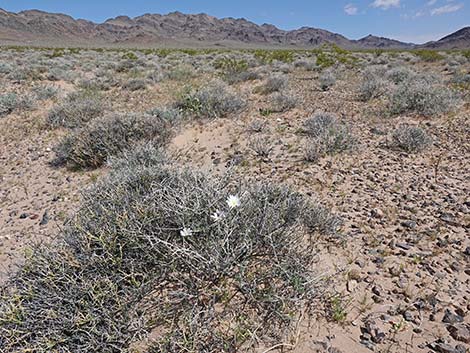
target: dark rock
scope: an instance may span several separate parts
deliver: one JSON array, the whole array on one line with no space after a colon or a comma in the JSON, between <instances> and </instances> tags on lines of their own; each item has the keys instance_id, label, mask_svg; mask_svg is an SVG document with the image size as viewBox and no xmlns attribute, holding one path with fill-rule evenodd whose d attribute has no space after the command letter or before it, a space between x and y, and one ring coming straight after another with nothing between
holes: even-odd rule
<instances>
[{"instance_id":1,"label":"dark rock","mask_svg":"<svg viewBox=\"0 0 470 353\"><path fill-rule=\"evenodd\" d=\"M410 229L412 229L416 228L417 225L415 221L409 220L405 220L407 221L402 221L401 224L403 227Z\"/></svg>"},{"instance_id":2,"label":"dark rock","mask_svg":"<svg viewBox=\"0 0 470 353\"><path fill-rule=\"evenodd\" d=\"M39 225L43 226L48 224L49 220L49 215L47 209L44 213L40 222Z\"/></svg>"},{"instance_id":3,"label":"dark rock","mask_svg":"<svg viewBox=\"0 0 470 353\"><path fill-rule=\"evenodd\" d=\"M449 309L446 309L443 317L442 322L451 324L463 322L463 317L455 313Z\"/></svg>"},{"instance_id":4,"label":"dark rock","mask_svg":"<svg viewBox=\"0 0 470 353\"><path fill-rule=\"evenodd\" d=\"M458 341L470 344L470 329L468 325L462 324L452 324L447 327L448 330L452 338L453 338Z\"/></svg>"}]
</instances>

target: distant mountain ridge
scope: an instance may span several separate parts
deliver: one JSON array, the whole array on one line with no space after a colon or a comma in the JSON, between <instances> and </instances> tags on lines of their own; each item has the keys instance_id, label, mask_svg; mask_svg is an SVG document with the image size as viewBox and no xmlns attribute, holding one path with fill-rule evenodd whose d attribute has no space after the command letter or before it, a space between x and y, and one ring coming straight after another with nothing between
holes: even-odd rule
<instances>
[{"instance_id":1,"label":"distant mountain ridge","mask_svg":"<svg viewBox=\"0 0 470 353\"><path fill-rule=\"evenodd\" d=\"M122 16L109 19L102 23L96 23L81 19L75 19L68 15L51 13L37 10L30 10L14 13L0 9L0 44L84 46L115 46L156 47L160 46L219 47L277 47L310 48L332 43L344 48L371 49L377 48L388 49L411 49L417 46L413 44L371 35L358 40L351 40L342 35L321 29L306 27L288 31L280 29L270 24L258 25L245 19L225 18L220 19L206 14L185 14L178 12L173 12L166 15L154 14L146 14L133 18ZM465 46L468 35L458 42ZM437 48L440 42L434 42ZM446 43L453 41L448 39Z\"/></svg>"}]
</instances>

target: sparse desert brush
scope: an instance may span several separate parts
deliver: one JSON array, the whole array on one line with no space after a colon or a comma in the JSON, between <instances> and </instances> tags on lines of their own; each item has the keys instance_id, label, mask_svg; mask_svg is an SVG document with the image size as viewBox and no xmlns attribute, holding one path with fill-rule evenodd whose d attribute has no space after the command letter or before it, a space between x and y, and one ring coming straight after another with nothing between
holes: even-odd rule
<instances>
[{"instance_id":1,"label":"sparse desert brush","mask_svg":"<svg viewBox=\"0 0 470 353\"><path fill-rule=\"evenodd\" d=\"M255 89L255 93L268 94L280 91L280 90L285 89L288 85L288 79L286 75L276 74L274 74L269 76L263 84Z\"/></svg>"},{"instance_id":2,"label":"sparse desert brush","mask_svg":"<svg viewBox=\"0 0 470 353\"><path fill-rule=\"evenodd\" d=\"M428 50L422 49L424 50L417 50L412 52L414 53L417 57L423 61L428 62L434 62L442 60L446 59L445 58L444 56L436 51L432 50Z\"/></svg>"},{"instance_id":3,"label":"sparse desert brush","mask_svg":"<svg viewBox=\"0 0 470 353\"><path fill-rule=\"evenodd\" d=\"M273 112L285 112L294 108L299 103L299 99L293 95L289 92L275 92L269 96L269 109Z\"/></svg>"},{"instance_id":4,"label":"sparse desert brush","mask_svg":"<svg viewBox=\"0 0 470 353\"><path fill-rule=\"evenodd\" d=\"M14 93L9 93L0 95L0 118L10 114L15 111L28 110L32 109L34 105L34 101L32 97L28 96L23 96L21 97Z\"/></svg>"},{"instance_id":5,"label":"sparse desert brush","mask_svg":"<svg viewBox=\"0 0 470 353\"><path fill-rule=\"evenodd\" d=\"M213 179L195 171L174 169L155 161L141 160L131 153L123 158L138 158L136 163L115 164L110 174L84 194L82 204L76 215L67 224L59 241L51 246L43 245L35 249L15 276L0 291L0 346L4 352L24 351L91 352L131 352L133 345L138 344L152 331L152 341L147 352L231 352L253 348L257 345L272 345L291 336L302 312L307 311L321 294L322 283L315 271L315 242L306 230L319 235L336 227L331 220L332 215L315 201L311 201L287 188L268 184L238 183L233 187L224 179Z\"/></svg>"},{"instance_id":6,"label":"sparse desert brush","mask_svg":"<svg viewBox=\"0 0 470 353\"><path fill-rule=\"evenodd\" d=\"M54 98L56 97L59 91L59 88L55 86L49 85L42 85L40 86L35 86L32 91L39 101L40 100L45 100L49 99Z\"/></svg>"},{"instance_id":7,"label":"sparse desert brush","mask_svg":"<svg viewBox=\"0 0 470 353\"><path fill-rule=\"evenodd\" d=\"M214 62L214 66L220 73L223 79L230 84L232 84L244 81L257 79L259 77L253 72L249 71L249 67L247 61L243 59L239 59L232 57L227 56L219 58Z\"/></svg>"},{"instance_id":8,"label":"sparse desert brush","mask_svg":"<svg viewBox=\"0 0 470 353\"><path fill-rule=\"evenodd\" d=\"M272 143L269 138L265 137L256 136L252 138L251 138L249 142L249 147L254 153L257 157L264 158L269 158L270 155L274 147Z\"/></svg>"},{"instance_id":9,"label":"sparse desert brush","mask_svg":"<svg viewBox=\"0 0 470 353\"><path fill-rule=\"evenodd\" d=\"M125 81L122 85L122 87L127 90L132 91L143 90L147 88L147 81L143 79L136 78Z\"/></svg>"},{"instance_id":10,"label":"sparse desert brush","mask_svg":"<svg viewBox=\"0 0 470 353\"><path fill-rule=\"evenodd\" d=\"M294 67L299 68L301 68L307 71L315 71L319 69L319 67L316 62L316 58L310 58L308 59L299 59L297 60L293 63Z\"/></svg>"},{"instance_id":11,"label":"sparse desert brush","mask_svg":"<svg viewBox=\"0 0 470 353\"><path fill-rule=\"evenodd\" d=\"M219 81L214 81L204 86L196 89L189 87L182 92L175 103L175 108L181 110L183 113L196 118L218 118L223 117L240 112L245 106L245 101L239 97L236 93L232 92L227 85Z\"/></svg>"},{"instance_id":12,"label":"sparse desert brush","mask_svg":"<svg viewBox=\"0 0 470 353\"><path fill-rule=\"evenodd\" d=\"M170 70L166 73L166 77L171 80L182 81L190 79L196 76L196 74L193 66L187 65L178 65Z\"/></svg>"},{"instance_id":13,"label":"sparse desert brush","mask_svg":"<svg viewBox=\"0 0 470 353\"><path fill-rule=\"evenodd\" d=\"M386 80L381 77L374 72L367 69L364 73L358 88L358 96L360 101L366 102L372 99L380 97L387 91L388 84Z\"/></svg>"},{"instance_id":14,"label":"sparse desert brush","mask_svg":"<svg viewBox=\"0 0 470 353\"><path fill-rule=\"evenodd\" d=\"M80 90L69 94L61 103L51 109L47 118L48 125L52 128L62 127L71 128L76 128L103 114L106 108L100 95L98 95L96 91L84 90Z\"/></svg>"},{"instance_id":15,"label":"sparse desert brush","mask_svg":"<svg viewBox=\"0 0 470 353\"><path fill-rule=\"evenodd\" d=\"M319 79L320 87L323 91L327 91L335 85L336 81L336 76L332 70L328 69L323 71L320 75Z\"/></svg>"},{"instance_id":16,"label":"sparse desert brush","mask_svg":"<svg viewBox=\"0 0 470 353\"><path fill-rule=\"evenodd\" d=\"M157 145L162 145L166 143L170 135L170 129L167 123L163 119L147 114L114 114L92 120L81 128L71 131L55 149L56 155L55 165L65 165L72 169L91 169L101 167L107 160L110 156L115 156L136 144L145 141L152 141Z\"/></svg>"},{"instance_id":17,"label":"sparse desert brush","mask_svg":"<svg viewBox=\"0 0 470 353\"><path fill-rule=\"evenodd\" d=\"M419 127L402 124L397 128L393 131L392 136L391 147L402 150L408 153L417 153L422 151L426 148L431 145L432 141L426 132L426 131Z\"/></svg>"},{"instance_id":18,"label":"sparse desert brush","mask_svg":"<svg viewBox=\"0 0 470 353\"><path fill-rule=\"evenodd\" d=\"M450 112L456 110L461 103L460 99L456 93L442 84L438 84L430 82L423 77L418 77L404 81L389 92L389 103L388 110L390 114L395 115L406 113L414 113L426 116L434 116Z\"/></svg>"},{"instance_id":19,"label":"sparse desert brush","mask_svg":"<svg viewBox=\"0 0 470 353\"><path fill-rule=\"evenodd\" d=\"M414 71L407 67L400 66L400 67L391 68L385 73L385 77L389 80L395 84L399 84L403 82L411 80L413 78L417 75Z\"/></svg>"},{"instance_id":20,"label":"sparse desert brush","mask_svg":"<svg viewBox=\"0 0 470 353\"><path fill-rule=\"evenodd\" d=\"M107 161L107 165L114 170L132 170L143 167L153 167L165 164L169 159L159 144L157 144L153 141L145 141L133 146L129 149L125 150L121 153L115 156L110 156Z\"/></svg>"},{"instance_id":21,"label":"sparse desert brush","mask_svg":"<svg viewBox=\"0 0 470 353\"><path fill-rule=\"evenodd\" d=\"M305 159L308 161L316 161L326 155L330 155L352 150L357 144L356 138L352 135L348 126L341 122L339 120L336 115L328 113L316 113L315 115L309 118L304 122L303 129L304 134L307 135L308 139L305 146Z\"/></svg>"}]
</instances>

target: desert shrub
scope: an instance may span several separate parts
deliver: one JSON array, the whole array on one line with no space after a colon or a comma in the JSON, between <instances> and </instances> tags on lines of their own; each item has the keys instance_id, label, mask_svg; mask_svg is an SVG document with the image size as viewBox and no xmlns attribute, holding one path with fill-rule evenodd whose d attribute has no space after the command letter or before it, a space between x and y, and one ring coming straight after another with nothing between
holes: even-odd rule
<instances>
[{"instance_id":1,"label":"desert shrub","mask_svg":"<svg viewBox=\"0 0 470 353\"><path fill-rule=\"evenodd\" d=\"M264 158L268 158L270 155L273 149L273 145L270 140L266 137L262 137L256 136L251 139L249 143L249 148L254 152L257 157Z\"/></svg>"},{"instance_id":2,"label":"desert shrub","mask_svg":"<svg viewBox=\"0 0 470 353\"><path fill-rule=\"evenodd\" d=\"M316 60L314 59L304 58L306 59L299 59L295 61L294 62L293 64L295 68L301 68L307 71L314 71L318 69L318 67L316 64Z\"/></svg>"},{"instance_id":3,"label":"desert shrub","mask_svg":"<svg viewBox=\"0 0 470 353\"><path fill-rule=\"evenodd\" d=\"M336 60L330 54L326 52L319 52L317 55L316 61L316 65L322 69L330 68L336 64Z\"/></svg>"},{"instance_id":4,"label":"desert shrub","mask_svg":"<svg viewBox=\"0 0 470 353\"><path fill-rule=\"evenodd\" d=\"M426 50L422 49L424 50L419 50L413 51L414 54L423 61L428 62L434 62L442 60L444 60L444 56L443 56L436 51L432 50Z\"/></svg>"},{"instance_id":5,"label":"desert shrub","mask_svg":"<svg viewBox=\"0 0 470 353\"><path fill-rule=\"evenodd\" d=\"M95 91L81 90L69 94L62 103L52 108L48 115L47 121L49 126L53 128L61 127L74 128L81 126L91 120L103 114L105 110L105 106L100 96Z\"/></svg>"},{"instance_id":6,"label":"desert shrub","mask_svg":"<svg viewBox=\"0 0 470 353\"><path fill-rule=\"evenodd\" d=\"M187 80L195 76L195 72L193 67L188 65L180 65L170 70L166 73L166 77L171 80L182 81Z\"/></svg>"},{"instance_id":7,"label":"desert shrub","mask_svg":"<svg viewBox=\"0 0 470 353\"><path fill-rule=\"evenodd\" d=\"M459 71L454 74L451 80L451 83L456 87L463 90L470 90L470 73L464 73Z\"/></svg>"},{"instance_id":8,"label":"desert shrub","mask_svg":"<svg viewBox=\"0 0 470 353\"><path fill-rule=\"evenodd\" d=\"M271 94L269 93L277 92L287 87L288 83L288 78L283 75L276 74L269 76L266 81L262 86L257 87L256 92L263 94Z\"/></svg>"},{"instance_id":9,"label":"desert shrub","mask_svg":"<svg viewBox=\"0 0 470 353\"><path fill-rule=\"evenodd\" d=\"M164 144L170 136L170 132L166 122L155 116L144 114L115 114L94 119L81 128L73 131L68 134L56 148L56 158L55 163L59 165L64 164L73 169L97 168L103 165L110 156L115 156L134 145L142 141L152 140L155 144L160 145Z\"/></svg>"},{"instance_id":10,"label":"desert shrub","mask_svg":"<svg viewBox=\"0 0 470 353\"><path fill-rule=\"evenodd\" d=\"M136 79L131 79L126 81L122 86L125 89L131 91L143 90L146 89L147 85L147 81L143 79L142 79L134 78Z\"/></svg>"},{"instance_id":11,"label":"desert shrub","mask_svg":"<svg viewBox=\"0 0 470 353\"><path fill-rule=\"evenodd\" d=\"M320 87L323 91L327 91L332 87L333 87L336 82L336 77L332 70L324 70L319 77Z\"/></svg>"},{"instance_id":12,"label":"desert shrub","mask_svg":"<svg viewBox=\"0 0 470 353\"><path fill-rule=\"evenodd\" d=\"M0 293L0 347L3 352L31 351L84 352L132 352L132 346L154 329L159 333L153 340L148 352L232 352L251 348L257 344L271 345L290 336L301 311L307 311L320 293L318 274L314 273L314 241L302 229L321 231L325 216L318 216L319 205L284 187L266 184L239 183L232 187L224 180L210 178L203 174L187 170L179 171L158 163L147 166L138 164L134 167L113 169L110 175L86 192L79 210L63 231L60 241L52 246L39 246Z\"/></svg>"},{"instance_id":13,"label":"desert shrub","mask_svg":"<svg viewBox=\"0 0 470 353\"><path fill-rule=\"evenodd\" d=\"M9 93L0 95L0 118L10 114L15 111L26 110L30 110L34 105L34 101L31 96L26 96L20 97L14 93Z\"/></svg>"},{"instance_id":14,"label":"desert shrub","mask_svg":"<svg viewBox=\"0 0 470 353\"><path fill-rule=\"evenodd\" d=\"M248 62L244 59L238 59L230 57L223 57L218 59L214 63L214 67L219 70L223 79L230 84L234 84L240 82L257 79L258 77L256 72L249 71L249 67Z\"/></svg>"},{"instance_id":15,"label":"desert shrub","mask_svg":"<svg viewBox=\"0 0 470 353\"><path fill-rule=\"evenodd\" d=\"M361 101L365 102L379 97L383 95L386 91L388 86L386 81L382 78L369 71L366 71L363 76L358 88L358 96Z\"/></svg>"},{"instance_id":16,"label":"desert shrub","mask_svg":"<svg viewBox=\"0 0 470 353\"><path fill-rule=\"evenodd\" d=\"M408 153L415 153L419 152L423 150L431 144L431 139L424 130L418 127L403 124L394 130L392 134L392 139L391 146L394 148L400 149Z\"/></svg>"},{"instance_id":17,"label":"desert shrub","mask_svg":"<svg viewBox=\"0 0 470 353\"><path fill-rule=\"evenodd\" d=\"M435 84L428 82L424 79L416 78L404 82L398 85L394 89L389 92L389 105L388 109L391 114L415 113L427 116L439 115L445 113L455 110L459 104L459 99L453 91L443 85Z\"/></svg>"},{"instance_id":18,"label":"desert shrub","mask_svg":"<svg viewBox=\"0 0 470 353\"><path fill-rule=\"evenodd\" d=\"M356 146L356 140L352 135L347 125L340 122L336 115L328 113L316 113L315 115L307 119L303 125L303 132L307 135L308 139L305 146L305 159L308 161L316 161L326 155L330 155L351 150Z\"/></svg>"},{"instance_id":19,"label":"desert shrub","mask_svg":"<svg viewBox=\"0 0 470 353\"><path fill-rule=\"evenodd\" d=\"M286 50L264 50L260 49L255 51L254 54L255 58L264 64L270 64L275 61L281 61L279 62L289 63L293 62L295 58L294 51Z\"/></svg>"},{"instance_id":20,"label":"desert shrub","mask_svg":"<svg viewBox=\"0 0 470 353\"><path fill-rule=\"evenodd\" d=\"M284 112L294 108L298 103L298 99L291 94L287 92L275 92L269 97L270 109L273 112Z\"/></svg>"},{"instance_id":21,"label":"desert shrub","mask_svg":"<svg viewBox=\"0 0 470 353\"><path fill-rule=\"evenodd\" d=\"M248 125L246 129L249 133L258 133L263 132L266 128L267 130L267 124L264 120L258 119L251 121Z\"/></svg>"},{"instance_id":22,"label":"desert shrub","mask_svg":"<svg viewBox=\"0 0 470 353\"><path fill-rule=\"evenodd\" d=\"M130 149L125 150L121 153L115 156L110 156L107 161L107 165L114 170L133 170L142 167L152 167L162 165L169 161L167 155L163 152L162 147L155 143L155 141L144 141L144 142L131 147Z\"/></svg>"},{"instance_id":23,"label":"desert shrub","mask_svg":"<svg viewBox=\"0 0 470 353\"><path fill-rule=\"evenodd\" d=\"M396 67L389 70L385 73L386 78L395 84L399 84L401 83L409 80L416 76L416 73L410 69L406 67Z\"/></svg>"},{"instance_id":24,"label":"desert shrub","mask_svg":"<svg viewBox=\"0 0 470 353\"><path fill-rule=\"evenodd\" d=\"M229 90L225 84L215 81L199 89L194 89L188 88L179 96L175 104L175 108L179 109L186 114L198 118L214 118L225 117L231 114L236 113L243 109L246 103L234 93Z\"/></svg>"},{"instance_id":25,"label":"desert shrub","mask_svg":"<svg viewBox=\"0 0 470 353\"><path fill-rule=\"evenodd\" d=\"M37 86L33 88L33 92L39 101L40 100L45 100L53 98L57 96L59 90L58 87L49 85L44 85L46 86Z\"/></svg>"},{"instance_id":26,"label":"desert shrub","mask_svg":"<svg viewBox=\"0 0 470 353\"><path fill-rule=\"evenodd\" d=\"M180 110L176 109L168 109L154 108L147 111L147 114L151 115L160 119L170 126L174 126L179 124L183 119L183 117L181 114Z\"/></svg>"}]
</instances>

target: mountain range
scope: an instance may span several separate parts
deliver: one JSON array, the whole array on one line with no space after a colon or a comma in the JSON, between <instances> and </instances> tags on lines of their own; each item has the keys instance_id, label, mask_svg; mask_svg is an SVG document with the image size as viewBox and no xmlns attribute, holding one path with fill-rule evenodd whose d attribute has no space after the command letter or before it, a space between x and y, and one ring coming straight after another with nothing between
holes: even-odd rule
<instances>
[{"instance_id":1,"label":"mountain range","mask_svg":"<svg viewBox=\"0 0 470 353\"><path fill-rule=\"evenodd\" d=\"M312 48L327 44L334 44L347 49L411 49L415 48L454 49L470 48L470 27L464 28L437 41L419 45L371 35L358 40L351 40L342 35L321 29L306 27L288 31L269 24L258 25L245 19L225 18L220 19L206 14L185 14L178 12L173 12L166 15L154 14L146 14L133 18L121 16L97 23L81 19L75 19L68 15L51 13L37 10L30 10L14 13L0 9L0 45L64 46L111 46L134 47L199 47L244 48L256 47L265 48Z\"/></svg>"}]
</instances>

